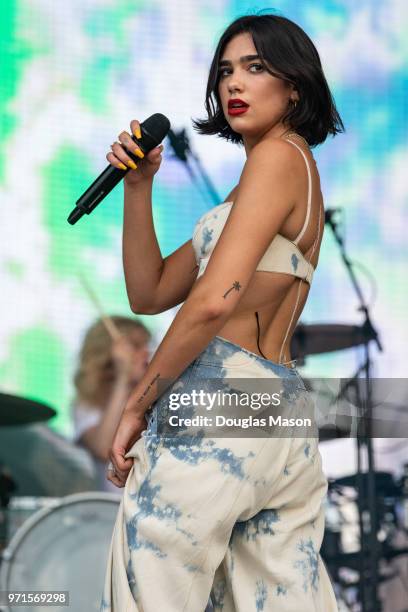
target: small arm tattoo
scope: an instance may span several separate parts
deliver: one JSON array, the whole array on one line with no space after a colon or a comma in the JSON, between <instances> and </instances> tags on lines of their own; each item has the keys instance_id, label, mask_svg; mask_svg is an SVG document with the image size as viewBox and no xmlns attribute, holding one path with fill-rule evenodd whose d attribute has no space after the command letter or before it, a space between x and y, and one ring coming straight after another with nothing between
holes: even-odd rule
<instances>
[{"instance_id":1,"label":"small arm tattoo","mask_svg":"<svg viewBox=\"0 0 408 612\"><path fill-rule=\"evenodd\" d=\"M225 299L228 294L229 293L233 290L239 291L242 287L239 282L240 281L235 281L230 289L223 295L224 299Z\"/></svg>"},{"instance_id":2,"label":"small arm tattoo","mask_svg":"<svg viewBox=\"0 0 408 612\"><path fill-rule=\"evenodd\" d=\"M148 385L140 397L137 401L137 403L138 403L142 402L150 389L156 380L159 378L160 374L159 372Z\"/></svg>"}]
</instances>

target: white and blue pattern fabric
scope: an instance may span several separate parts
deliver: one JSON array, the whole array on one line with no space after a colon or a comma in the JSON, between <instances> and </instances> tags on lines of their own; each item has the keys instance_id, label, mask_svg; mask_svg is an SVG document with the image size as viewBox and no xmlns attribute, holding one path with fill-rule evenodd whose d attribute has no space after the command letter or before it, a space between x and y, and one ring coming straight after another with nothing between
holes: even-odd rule
<instances>
[{"instance_id":1,"label":"white and blue pattern fabric","mask_svg":"<svg viewBox=\"0 0 408 612\"><path fill-rule=\"evenodd\" d=\"M310 219L312 196L312 179L308 160L302 149L288 138L284 139L297 148L303 156L306 166L308 178L308 193L306 215L302 229L293 241L280 234L276 235L258 264L256 270L289 274L302 279L311 285L315 267L305 258L298 245L306 229ZM192 242L197 263L199 267L197 279L203 274L224 227L234 203L230 201L222 203L208 211L198 220L194 228ZM321 213L319 209L319 230L321 219ZM316 243L312 246L314 251Z\"/></svg>"},{"instance_id":2,"label":"white and blue pattern fabric","mask_svg":"<svg viewBox=\"0 0 408 612\"><path fill-rule=\"evenodd\" d=\"M220 612L337 612L337 606L329 577L319 553L324 529L323 501L327 490L327 481L323 473L315 430L309 436L207 437L200 434L189 438L161 435L159 424L167 415L169 393L189 388L192 383L218 379L221 383L232 379L245 385L245 379L274 379L281 387L291 407L298 414L308 410L311 400L296 369L272 362L216 335L207 347L153 405L148 416L148 428L126 455L135 459L123 492L110 547L101 611L112 612ZM190 406L186 405L186 414L193 414Z\"/></svg>"}]
</instances>

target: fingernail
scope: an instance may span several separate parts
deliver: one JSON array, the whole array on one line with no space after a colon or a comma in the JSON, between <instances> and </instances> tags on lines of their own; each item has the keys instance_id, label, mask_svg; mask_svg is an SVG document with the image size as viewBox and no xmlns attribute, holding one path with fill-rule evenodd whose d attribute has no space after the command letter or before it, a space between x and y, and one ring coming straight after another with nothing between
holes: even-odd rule
<instances>
[{"instance_id":1,"label":"fingernail","mask_svg":"<svg viewBox=\"0 0 408 612\"><path fill-rule=\"evenodd\" d=\"M141 138L141 132L140 127L136 127L138 128L135 128L134 134L138 140L139 139Z\"/></svg>"},{"instance_id":2,"label":"fingernail","mask_svg":"<svg viewBox=\"0 0 408 612\"><path fill-rule=\"evenodd\" d=\"M137 168L137 166L134 161L129 159L128 161L127 159L127 164L131 169L136 170Z\"/></svg>"},{"instance_id":3,"label":"fingernail","mask_svg":"<svg viewBox=\"0 0 408 612\"><path fill-rule=\"evenodd\" d=\"M127 168L125 164L121 163L120 164L119 162L118 167L123 170L127 170Z\"/></svg>"},{"instance_id":4,"label":"fingernail","mask_svg":"<svg viewBox=\"0 0 408 612\"><path fill-rule=\"evenodd\" d=\"M143 159L145 155L144 154L141 150L142 149L137 148L132 151L140 158Z\"/></svg>"}]
</instances>

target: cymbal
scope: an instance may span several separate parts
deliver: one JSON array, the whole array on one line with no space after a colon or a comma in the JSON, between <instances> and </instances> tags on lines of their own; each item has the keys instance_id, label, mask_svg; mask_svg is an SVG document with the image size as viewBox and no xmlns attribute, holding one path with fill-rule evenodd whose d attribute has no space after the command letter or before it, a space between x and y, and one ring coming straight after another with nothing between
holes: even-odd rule
<instances>
[{"instance_id":1,"label":"cymbal","mask_svg":"<svg viewBox=\"0 0 408 612\"><path fill-rule=\"evenodd\" d=\"M298 359L307 355L318 354L340 350L357 346L365 342L374 338L372 334L367 337L367 333L362 326L343 324L299 324L295 329L291 343L291 354L293 359Z\"/></svg>"},{"instance_id":2,"label":"cymbal","mask_svg":"<svg viewBox=\"0 0 408 612\"><path fill-rule=\"evenodd\" d=\"M21 397L0 393L0 426L4 426L21 425L35 422L46 421L56 415L56 411L48 405L36 401Z\"/></svg>"}]
</instances>

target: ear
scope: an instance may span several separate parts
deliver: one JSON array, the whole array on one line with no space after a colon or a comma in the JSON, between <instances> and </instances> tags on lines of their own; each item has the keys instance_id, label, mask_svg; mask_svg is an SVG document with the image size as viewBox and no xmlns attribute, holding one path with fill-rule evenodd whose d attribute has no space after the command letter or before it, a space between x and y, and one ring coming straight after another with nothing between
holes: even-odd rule
<instances>
[{"instance_id":1,"label":"ear","mask_svg":"<svg viewBox=\"0 0 408 612\"><path fill-rule=\"evenodd\" d=\"M297 103L299 100L299 95L295 85L291 83L290 86L291 96L290 94L290 99L292 102L292 103L296 101Z\"/></svg>"}]
</instances>

